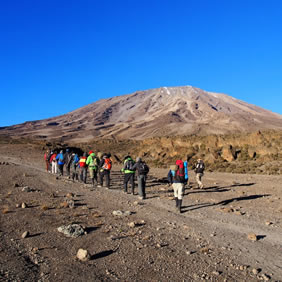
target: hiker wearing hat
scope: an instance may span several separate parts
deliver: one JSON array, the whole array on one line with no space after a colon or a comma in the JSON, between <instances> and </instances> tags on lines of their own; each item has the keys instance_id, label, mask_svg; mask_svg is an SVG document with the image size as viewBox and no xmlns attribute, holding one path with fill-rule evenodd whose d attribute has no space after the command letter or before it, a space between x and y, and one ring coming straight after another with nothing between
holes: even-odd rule
<instances>
[{"instance_id":1,"label":"hiker wearing hat","mask_svg":"<svg viewBox=\"0 0 282 282\"><path fill-rule=\"evenodd\" d=\"M70 176L70 169L73 155L72 157L72 155L69 149L67 148L65 153L64 155L66 170L67 175Z\"/></svg>"},{"instance_id":2,"label":"hiker wearing hat","mask_svg":"<svg viewBox=\"0 0 282 282\"><path fill-rule=\"evenodd\" d=\"M94 179L98 185L97 175L98 167L99 164L98 159L93 151L91 151L90 150L89 155L86 161L86 166L87 164L90 175L91 181L94 188Z\"/></svg>"},{"instance_id":3,"label":"hiker wearing hat","mask_svg":"<svg viewBox=\"0 0 282 282\"><path fill-rule=\"evenodd\" d=\"M203 183L202 182L202 178L204 174L205 166L205 165L202 159L198 159L196 165L195 163L193 167L192 167L194 170L196 174L196 179L198 186L198 188L203 189L204 187Z\"/></svg>"},{"instance_id":4,"label":"hiker wearing hat","mask_svg":"<svg viewBox=\"0 0 282 282\"><path fill-rule=\"evenodd\" d=\"M80 173L80 180L86 184L87 176L87 167L86 162L87 158L87 154L88 153L84 152L82 157L81 157L79 161Z\"/></svg>"},{"instance_id":5,"label":"hiker wearing hat","mask_svg":"<svg viewBox=\"0 0 282 282\"><path fill-rule=\"evenodd\" d=\"M104 153L101 160L99 165L100 181L100 185L97 186L99 187L103 187L104 177L105 177L106 186L109 190L110 186L110 173L112 166L111 154L109 152L108 154Z\"/></svg>"},{"instance_id":6,"label":"hiker wearing hat","mask_svg":"<svg viewBox=\"0 0 282 282\"><path fill-rule=\"evenodd\" d=\"M138 184L138 189L139 199L143 199L142 200L146 199L145 186L146 188L146 180L149 169L148 165L139 157L137 157L136 160L136 162L133 167L133 170L136 170L138 174L137 176Z\"/></svg>"},{"instance_id":7,"label":"hiker wearing hat","mask_svg":"<svg viewBox=\"0 0 282 282\"><path fill-rule=\"evenodd\" d=\"M132 183L131 184L131 190L133 195L134 195L135 181L135 172L134 165L135 163L131 157L129 155L124 158L124 165L122 169L121 170L124 174L124 192L127 193L128 193L128 182Z\"/></svg>"},{"instance_id":8,"label":"hiker wearing hat","mask_svg":"<svg viewBox=\"0 0 282 282\"><path fill-rule=\"evenodd\" d=\"M176 207L181 214L182 201L184 193L185 176L184 165L183 161L181 160L177 160L175 165L170 166L170 169L168 175L168 180L171 185L172 183L172 185L174 192L174 199L176 203Z\"/></svg>"},{"instance_id":9,"label":"hiker wearing hat","mask_svg":"<svg viewBox=\"0 0 282 282\"><path fill-rule=\"evenodd\" d=\"M51 164L52 174L57 174L57 163L56 158L57 154L55 152L51 151L50 164Z\"/></svg>"},{"instance_id":10,"label":"hiker wearing hat","mask_svg":"<svg viewBox=\"0 0 282 282\"><path fill-rule=\"evenodd\" d=\"M65 162L63 151L64 150L60 150L60 152L56 157L56 158L58 165L60 176L63 176L63 169Z\"/></svg>"}]
</instances>

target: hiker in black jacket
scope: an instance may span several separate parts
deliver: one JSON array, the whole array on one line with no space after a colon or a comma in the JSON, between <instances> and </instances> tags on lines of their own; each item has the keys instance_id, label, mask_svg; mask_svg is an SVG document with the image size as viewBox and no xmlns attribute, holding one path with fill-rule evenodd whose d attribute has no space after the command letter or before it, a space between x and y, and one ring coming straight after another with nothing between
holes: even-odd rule
<instances>
[{"instance_id":1,"label":"hiker in black jacket","mask_svg":"<svg viewBox=\"0 0 282 282\"><path fill-rule=\"evenodd\" d=\"M137 157L136 160L136 162L133 167L133 170L136 170L138 174L137 176L138 184L138 189L139 199L143 199L142 200L146 199L145 186L146 188L146 178L149 171L149 168L145 162L139 157Z\"/></svg>"},{"instance_id":2,"label":"hiker in black jacket","mask_svg":"<svg viewBox=\"0 0 282 282\"><path fill-rule=\"evenodd\" d=\"M204 174L205 166L205 165L202 159L198 159L196 165L195 163L193 167L191 168L194 169L194 170L196 174L196 179L198 186L198 188L203 189L204 187L203 183L202 182L202 178Z\"/></svg>"}]
</instances>

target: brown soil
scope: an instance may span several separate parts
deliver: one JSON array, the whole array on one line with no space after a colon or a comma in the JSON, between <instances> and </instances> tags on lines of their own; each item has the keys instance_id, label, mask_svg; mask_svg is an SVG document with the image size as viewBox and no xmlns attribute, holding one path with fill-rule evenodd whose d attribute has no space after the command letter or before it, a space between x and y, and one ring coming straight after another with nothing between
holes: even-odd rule
<instances>
[{"instance_id":1,"label":"brown soil","mask_svg":"<svg viewBox=\"0 0 282 282\"><path fill-rule=\"evenodd\" d=\"M221 173L206 173L203 180L206 188L202 190L196 188L194 173L190 172L192 189L186 189L183 205L183 213L179 214L174 206L172 189L161 180L166 177L167 169L151 169L147 185L147 200L141 201L135 196L122 193L122 176L117 165L113 165L111 189L99 188L92 188L90 184L73 183L65 177L57 177L45 171L42 151L31 145L6 145L0 146L0 204L1 208L0 243L0 280L11 281L153 281L198 281L202 280L221 281L246 281L269 280L278 281L282 276L282 191L281 187L282 176L271 176ZM69 238L58 232L57 227L76 222L85 228L86 234L77 238ZM75 257L79 248L87 249L91 255L90 261L82 262ZM67 193L74 193L75 208L64 207ZM118 217L112 214L113 210L131 211L131 215ZM251 241L247 236L252 233L257 234L257 241ZM26 230L30 233L25 239L21 236ZM21 203L27 203L27 208L21 208ZM134 228L127 225L132 222L136 222ZM22 191L26 185L31 191Z\"/></svg>"}]
</instances>

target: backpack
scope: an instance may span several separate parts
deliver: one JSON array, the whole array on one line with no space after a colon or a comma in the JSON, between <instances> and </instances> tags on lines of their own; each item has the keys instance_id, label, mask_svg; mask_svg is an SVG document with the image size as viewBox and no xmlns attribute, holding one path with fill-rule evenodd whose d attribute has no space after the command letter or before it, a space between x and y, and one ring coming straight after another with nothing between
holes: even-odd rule
<instances>
[{"instance_id":1,"label":"backpack","mask_svg":"<svg viewBox=\"0 0 282 282\"><path fill-rule=\"evenodd\" d=\"M196 173L203 173L205 168L204 163L197 163L196 166L196 170L195 168Z\"/></svg>"},{"instance_id":2,"label":"backpack","mask_svg":"<svg viewBox=\"0 0 282 282\"><path fill-rule=\"evenodd\" d=\"M92 157L93 163L94 166L97 167L99 165L98 158L96 157Z\"/></svg>"},{"instance_id":3,"label":"backpack","mask_svg":"<svg viewBox=\"0 0 282 282\"><path fill-rule=\"evenodd\" d=\"M128 159L130 160L127 160L126 166L126 170L127 170L133 171L134 161L132 159Z\"/></svg>"},{"instance_id":4,"label":"backpack","mask_svg":"<svg viewBox=\"0 0 282 282\"><path fill-rule=\"evenodd\" d=\"M141 162L139 166L139 174L144 175L148 174L149 170L149 169L148 165L144 162Z\"/></svg>"},{"instance_id":5,"label":"backpack","mask_svg":"<svg viewBox=\"0 0 282 282\"><path fill-rule=\"evenodd\" d=\"M110 158L106 158L104 161L104 163L103 168L107 170L111 170L112 164L111 159Z\"/></svg>"},{"instance_id":6,"label":"backpack","mask_svg":"<svg viewBox=\"0 0 282 282\"><path fill-rule=\"evenodd\" d=\"M64 155L61 153L60 152L59 161L63 163L65 158L64 159Z\"/></svg>"},{"instance_id":7,"label":"backpack","mask_svg":"<svg viewBox=\"0 0 282 282\"><path fill-rule=\"evenodd\" d=\"M185 181L185 170L183 161L179 160L176 161L177 169L175 173L175 179L182 182Z\"/></svg>"},{"instance_id":8,"label":"backpack","mask_svg":"<svg viewBox=\"0 0 282 282\"><path fill-rule=\"evenodd\" d=\"M73 159L73 162L71 163L76 164L80 161L78 160L80 160L77 154L76 153Z\"/></svg>"},{"instance_id":9,"label":"backpack","mask_svg":"<svg viewBox=\"0 0 282 282\"><path fill-rule=\"evenodd\" d=\"M188 180L189 176L188 175L188 164L186 160L184 163L185 178L185 180Z\"/></svg>"}]
</instances>

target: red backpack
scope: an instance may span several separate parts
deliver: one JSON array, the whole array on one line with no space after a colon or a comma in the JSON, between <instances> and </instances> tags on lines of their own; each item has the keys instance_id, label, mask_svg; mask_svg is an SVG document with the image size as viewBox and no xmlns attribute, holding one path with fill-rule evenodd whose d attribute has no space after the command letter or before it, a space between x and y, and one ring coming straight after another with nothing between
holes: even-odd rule
<instances>
[{"instance_id":1,"label":"red backpack","mask_svg":"<svg viewBox=\"0 0 282 282\"><path fill-rule=\"evenodd\" d=\"M104 161L104 163L103 168L107 170L111 170L112 164L112 162L110 158L106 158Z\"/></svg>"},{"instance_id":2,"label":"red backpack","mask_svg":"<svg viewBox=\"0 0 282 282\"><path fill-rule=\"evenodd\" d=\"M177 172L176 170L176 174L175 176L178 180L183 181L185 180L185 171L184 164L182 160L178 160L177 159L176 164L178 167Z\"/></svg>"}]
</instances>

